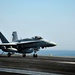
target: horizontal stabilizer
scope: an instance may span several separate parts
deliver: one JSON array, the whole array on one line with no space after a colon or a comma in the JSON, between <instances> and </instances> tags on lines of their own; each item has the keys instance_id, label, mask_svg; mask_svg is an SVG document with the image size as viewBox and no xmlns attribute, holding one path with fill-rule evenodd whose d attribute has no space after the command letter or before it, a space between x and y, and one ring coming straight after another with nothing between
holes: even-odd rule
<instances>
[{"instance_id":1,"label":"horizontal stabilizer","mask_svg":"<svg viewBox=\"0 0 75 75\"><path fill-rule=\"evenodd\" d=\"M0 31L0 38L3 44L4 43L10 43L8 41Z\"/></svg>"}]
</instances>

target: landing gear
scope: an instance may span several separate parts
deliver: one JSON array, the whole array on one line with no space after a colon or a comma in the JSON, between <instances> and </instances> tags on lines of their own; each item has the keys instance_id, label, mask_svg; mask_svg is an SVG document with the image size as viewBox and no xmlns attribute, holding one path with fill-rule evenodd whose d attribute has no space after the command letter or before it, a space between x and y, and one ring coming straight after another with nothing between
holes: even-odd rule
<instances>
[{"instance_id":1,"label":"landing gear","mask_svg":"<svg viewBox=\"0 0 75 75\"><path fill-rule=\"evenodd\" d=\"M12 57L10 56L16 53L13 52L8 52L7 56L10 57Z\"/></svg>"},{"instance_id":2,"label":"landing gear","mask_svg":"<svg viewBox=\"0 0 75 75\"><path fill-rule=\"evenodd\" d=\"M26 54L23 54L23 57L26 57Z\"/></svg>"},{"instance_id":3,"label":"landing gear","mask_svg":"<svg viewBox=\"0 0 75 75\"><path fill-rule=\"evenodd\" d=\"M9 58L11 55L10 51L7 55Z\"/></svg>"},{"instance_id":4,"label":"landing gear","mask_svg":"<svg viewBox=\"0 0 75 75\"><path fill-rule=\"evenodd\" d=\"M37 58L38 55L37 54L33 54L33 57L36 58Z\"/></svg>"},{"instance_id":5,"label":"landing gear","mask_svg":"<svg viewBox=\"0 0 75 75\"><path fill-rule=\"evenodd\" d=\"M35 49L34 51L33 58L37 58L39 56L35 53L39 50L37 49Z\"/></svg>"}]
</instances>

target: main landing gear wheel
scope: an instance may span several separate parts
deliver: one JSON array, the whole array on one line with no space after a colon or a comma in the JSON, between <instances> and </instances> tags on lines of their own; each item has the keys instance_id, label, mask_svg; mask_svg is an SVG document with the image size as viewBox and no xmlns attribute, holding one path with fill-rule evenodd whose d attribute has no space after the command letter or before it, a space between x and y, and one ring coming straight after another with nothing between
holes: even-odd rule
<instances>
[{"instance_id":1,"label":"main landing gear wheel","mask_svg":"<svg viewBox=\"0 0 75 75\"><path fill-rule=\"evenodd\" d=\"M11 55L11 53L8 53L7 56L10 57Z\"/></svg>"},{"instance_id":2,"label":"main landing gear wheel","mask_svg":"<svg viewBox=\"0 0 75 75\"><path fill-rule=\"evenodd\" d=\"M23 54L23 57L26 57L26 54Z\"/></svg>"},{"instance_id":3,"label":"main landing gear wheel","mask_svg":"<svg viewBox=\"0 0 75 75\"><path fill-rule=\"evenodd\" d=\"M36 58L39 56L37 54L33 54L33 57Z\"/></svg>"}]
</instances>

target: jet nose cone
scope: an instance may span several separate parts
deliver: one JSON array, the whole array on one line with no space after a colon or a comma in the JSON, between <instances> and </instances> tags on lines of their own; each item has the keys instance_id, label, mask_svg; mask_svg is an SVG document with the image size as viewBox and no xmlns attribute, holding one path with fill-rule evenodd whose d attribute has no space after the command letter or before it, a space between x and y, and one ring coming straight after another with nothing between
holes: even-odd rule
<instances>
[{"instance_id":1,"label":"jet nose cone","mask_svg":"<svg viewBox=\"0 0 75 75\"><path fill-rule=\"evenodd\" d=\"M54 46L56 46L56 44L51 44Z\"/></svg>"},{"instance_id":2,"label":"jet nose cone","mask_svg":"<svg viewBox=\"0 0 75 75\"><path fill-rule=\"evenodd\" d=\"M58 45L54 42L50 41L50 45L52 46L56 46Z\"/></svg>"}]
</instances>

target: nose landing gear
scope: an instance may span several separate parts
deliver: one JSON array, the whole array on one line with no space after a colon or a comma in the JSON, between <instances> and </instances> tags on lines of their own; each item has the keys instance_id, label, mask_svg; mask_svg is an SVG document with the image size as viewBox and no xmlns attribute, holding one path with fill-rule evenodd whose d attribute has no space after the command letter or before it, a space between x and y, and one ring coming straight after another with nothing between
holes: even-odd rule
<instances>
[{"instance_id":1,"label":"nose landing gear","mask_svg":"<svg viewBox=\"0 0 75 75\"><path fill-rule=\"evenodd\" d=\"M34 52L33 57L36 58L39 56L35 53L39 50L34 50Z\"/></svg>"},{"instance_id":2,"label":"nose landing gear","mask_svg":"<svg viewBox=\"0 0 75 75\"><path fill-rule=\"evenodd\" d=\"M33 54L33 57L36 58L39 56L37 54Z\"/></svg>"},{"instance_id":3,"label":"nose landing gear","mask_svg":"<svg viewBox=\"0 0 75 75\"><path fill-rule=\"evenodd\" d=\"M23 54L23 57L26 57L26 54Z\"/></svg>"}]
</instances>

